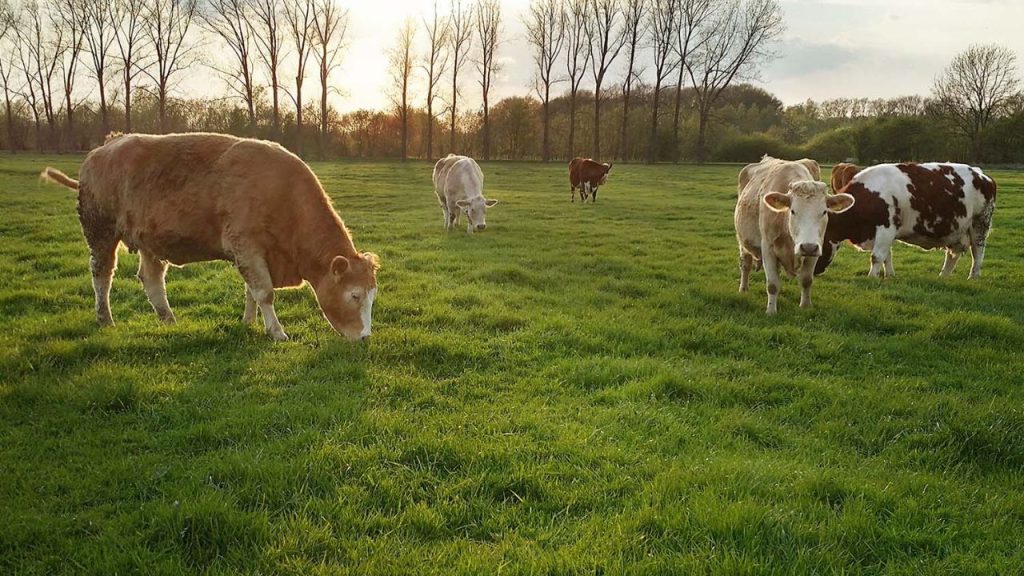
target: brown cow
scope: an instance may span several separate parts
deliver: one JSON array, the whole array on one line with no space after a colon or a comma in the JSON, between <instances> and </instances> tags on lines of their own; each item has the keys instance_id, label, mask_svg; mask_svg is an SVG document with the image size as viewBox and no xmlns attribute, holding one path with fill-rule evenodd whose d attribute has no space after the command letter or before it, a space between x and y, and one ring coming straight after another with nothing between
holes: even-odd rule
<instances>
[{"instance_id":1,"label":"brown cow","mask_svg":"<svg viewBox=\"0 0 1024 576\"><path fill-rule=\"evenodd\" d=\"M854 177L858 173L863 169L857 165L846 163L838 163L833 168L831 174L831 186L834 193L840 192Z\"/></svg>"},{"instance_id":2,"label":"brown cow","mask_svg":"<svg viewBox=\"0 0 1024 576\"><path fill-rule=\"evenodd\" d=\"M598 187L606 183L612 164L604 163L599 163L589 158L585 159L578 157L569 162L569 177L571 188L571 202L574 202L576 188L580 190L581 201L586 202L588 196L592 197L592 202L596 202Z\"/></svg>"},{"instance_id":3,"label":"brown cow","mask_svg":"<svg viewBox=\"0 0 1024 576\"><path fill-rule=\"evenodd\" d=\"M113 325L109 302L110 285L117 261L117 248L120 242L141 256L138 276L158 317L167 324L175 321L167 299L164 279L168 263L180 266L197 261L226 260L233 262L245 281L245 323L255 321L258 305L268 333L276 340L287 340L274 309L274 289L310 284L323 313L335 331L352 340L369 338L372 307L377 290L377 256L358 252L315 175L300 159L275 143L217 134L143 135L130 134L113 138L86 156L78 182L49 167L42 177L78 191L78 210L84 235L90 249L98 324Z\"/></svg>"}]
</instances>

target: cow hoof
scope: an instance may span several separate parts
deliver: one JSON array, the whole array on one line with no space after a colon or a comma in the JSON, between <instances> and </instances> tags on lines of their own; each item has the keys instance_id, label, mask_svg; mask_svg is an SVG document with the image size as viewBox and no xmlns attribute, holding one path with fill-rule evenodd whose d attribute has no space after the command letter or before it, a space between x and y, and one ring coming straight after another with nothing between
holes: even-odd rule
<instances>
[{"instance_id":1,"label":"cow hoof","mask_svg":"<svg viewBox=\"0 0 1024 576\"><path fill-rule=\"evenodd\" d=\"M159 316L161 322L166 325L176 325L176 319L172 312L167 313Z\"/></svg>"},{"instance_id":2,"label":"cow hoof","mask_svg":"<svg viewBox=\"0 0 1024 576\"><path fill-rule=\"evenodd\" d=\"M271 338L278 342L284 342L289 340L288 335L282 331L277 331L279 332L270 333Z\"/></svg>"}]
</instances>

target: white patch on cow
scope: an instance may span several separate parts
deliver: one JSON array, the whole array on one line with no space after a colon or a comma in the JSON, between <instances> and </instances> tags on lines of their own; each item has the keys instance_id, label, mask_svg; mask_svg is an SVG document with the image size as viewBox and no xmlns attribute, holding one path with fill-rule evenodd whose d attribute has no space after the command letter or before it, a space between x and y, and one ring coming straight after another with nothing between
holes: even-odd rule
<instances>
[{"instance_id":1,"label":"white patch on cow","mask_svg":"<svg viewBox=\"0 0 1024 576\"><path fill-rule=\"evenodd\" d=\"M360 334L360 338L365 338L371 335L372 308L377 291L377 286L368 291L361 305L360 314L361 312L362 330Z\"/></svg>"}]
</instances>

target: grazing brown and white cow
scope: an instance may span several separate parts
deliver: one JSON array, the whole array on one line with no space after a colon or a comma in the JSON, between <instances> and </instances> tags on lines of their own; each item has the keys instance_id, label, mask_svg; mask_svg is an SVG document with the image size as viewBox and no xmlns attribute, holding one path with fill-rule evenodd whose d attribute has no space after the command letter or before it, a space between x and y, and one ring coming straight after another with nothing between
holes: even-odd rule
<instances>
[{"instance_id":1,"label":"grazing brown and white cow","mask_svg":"<svg viewBox=\"0 0 1024 576\"><path fill-rule=\"evenodd\" d=\"M578 188L582 202L586 202L588 195L595 203L599 186L606 183L612 164L604 163L599 163L589 158L585 159L578 157L569 162L569 177L571 188L571 202L575 202L575 193Z\"/></svg>"},{"instance_id":2,"label":"grazing brown and white cow","mask_svg":"<svg viewBox=\"0 0 1024 576\"><path fill-rule=\"evenodd\" d=\"M833 168L831 172L831 185L833 192L838 192L842 190L862 168L856 165L847 163L838 163Z\"/></svg>"},{"instance_id":3,"label":"grazing brown and white cow","mask_svg":"<svg viewBox=\"0 0 1024 576\"><path fill-rule=\"evenodd\" d=\"M176 320L167 300L164 277L169 263L179 266L197 261L226 260L233 262L245 281L245 322L252 322L261 311L267 333L278 341L288 340L274 310L274 289L310 284L322 311L334 330L352 341L370 336L372 307L377 290L377 257L369 252L358 252L315 175L301 160L277 144L219 134L135 135L115 136L89 154L81 166L78 182L51 167L44 170L43 177L78 191L78 213L90 254L98 324L113 325L108 296L121 242L140 257L138 276L158 317L169 324Z\"/></svg>"},{"instance_id":4,"label":"grazing brown and white cow","mask_svg":"<svg viewBox=\"0 0 1024 576\"><path fill-rule=\"evenodd\" d=\"M780 285L779 268L791 276L799 276L802 291L800 307L811 306L810 294L815 266L822 249L828 212L842 212L854 204L854 199L847 194L828 195L826 185L814 178L814 171L809 168L811 160L787 161L765 156L759 163L748 165L741 171L738 184L739 194L734 220L740 255L740 292L747 292L749 285L749 275L755 261L761 262L765 271L768 299L767 314L776 314Z\"/></svg>"},{"instance_id":5,"label":"grazing brown and white cow","mask_svg":"<svg viewBox=\"0 0 1024 576\"><path fill-rule=\"evenodd\" d=\"M486 209L494 206L499 201L483 197L483 173L476 161L469 157L451 154L437 161L432 176L436 196L442 209L445 229L450 230L456 226L461 212L467 215L467 233L472 233L476 230L483 231L486 227Z\"/></svg>"},{"instance_id":6,"label":"grazing brown and white cow","mask_svg":"<svg viewBox=\"0 0 1024 576\"><path fill-rule=\"evenodd\" d=\"M830 215L823 255L819 260L816 273L824 272L845 239L861 250L871 252L870 277L894 275L891 246L897 240L926 249L945 248L946 256L940 275L947 276L952 273L960 256L969 249L974 257L969 279L980 277L987 237L990 232L996 197L996 183L978 168L962 164L944 163L904 163L873 166L858 173L841 191L856 198L854 209L841 214Z\"/></svg>"}]
</instances>

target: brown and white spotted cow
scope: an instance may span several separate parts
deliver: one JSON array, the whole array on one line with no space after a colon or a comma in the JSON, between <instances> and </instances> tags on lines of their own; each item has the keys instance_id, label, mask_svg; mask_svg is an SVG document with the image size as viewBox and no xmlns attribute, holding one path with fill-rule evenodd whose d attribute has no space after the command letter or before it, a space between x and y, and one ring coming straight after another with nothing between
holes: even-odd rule
<instances>
[{"instance_id":1,"label":"brown and white spotted cow","mask_svg":"<svg viewBox=\"0 0 1024 576\"><path fill-rule=\"evenodd\" d=\"M595 203L599 186L605 184L612 164L604 163L599 163L589 158L585 159L578 157L569 162L569 177L571 188L571 202L575 202L575 193L578 188L582 202L586 202L589 195Z\"/></svg>"},{"instance_id":2,"label":"brown and white spotted cow","mask_svg":"<svg viewBox=\"0 0 1024 576\"><path fill-rule=\"evenodd\" d=\"M996 197L996 183L978 168L962 164L942 163L879 164L861 171L841 191L857 199L853 209L843 213L830 215L823 254L816 268L817 275L824 272L845 239L861 250L872 252L869 276L894 275L891 245L897 240L926 249L945 248L946 256L940 275L947 276L952 273L960 256L970 248L974 262L968 278L980 277L986 242L991 226Z\"/></svg>"},{"instance_id":3,"label":"brown and white spotted cow","mask_svg":"<svg viewBox=\"0 0 1024 576\"><path fill-rule=\"evenodd\" d=\"M831 187L834 192L840 191L852 180L854 176L863 169L857 165L846 163L839 163L834 166L831 172Z\"/></svg>"},{"instance_id":4,"label":"brown and white spotted cow","mask_svg":"<svg viewBox=\"0 0 1024 576\"><path fill-rule=\"evenodd\" d=\"M740 254L740 292L747 292L749 285L749 275L755 261L761 261L765 272L768 298L767 314L776 314L780 285L779 268L791 276L799 275L801 287L801 307L810 307L810 293L815 265L822 250L828 212L842 212L854 204L854 199L847 194L828 195L826 185L816 179L817 164L811 160L787 161L765 156L759 163L746 166L740 173L738 184L739 194L734 219Z\"/></svg>"}]
</instances>

